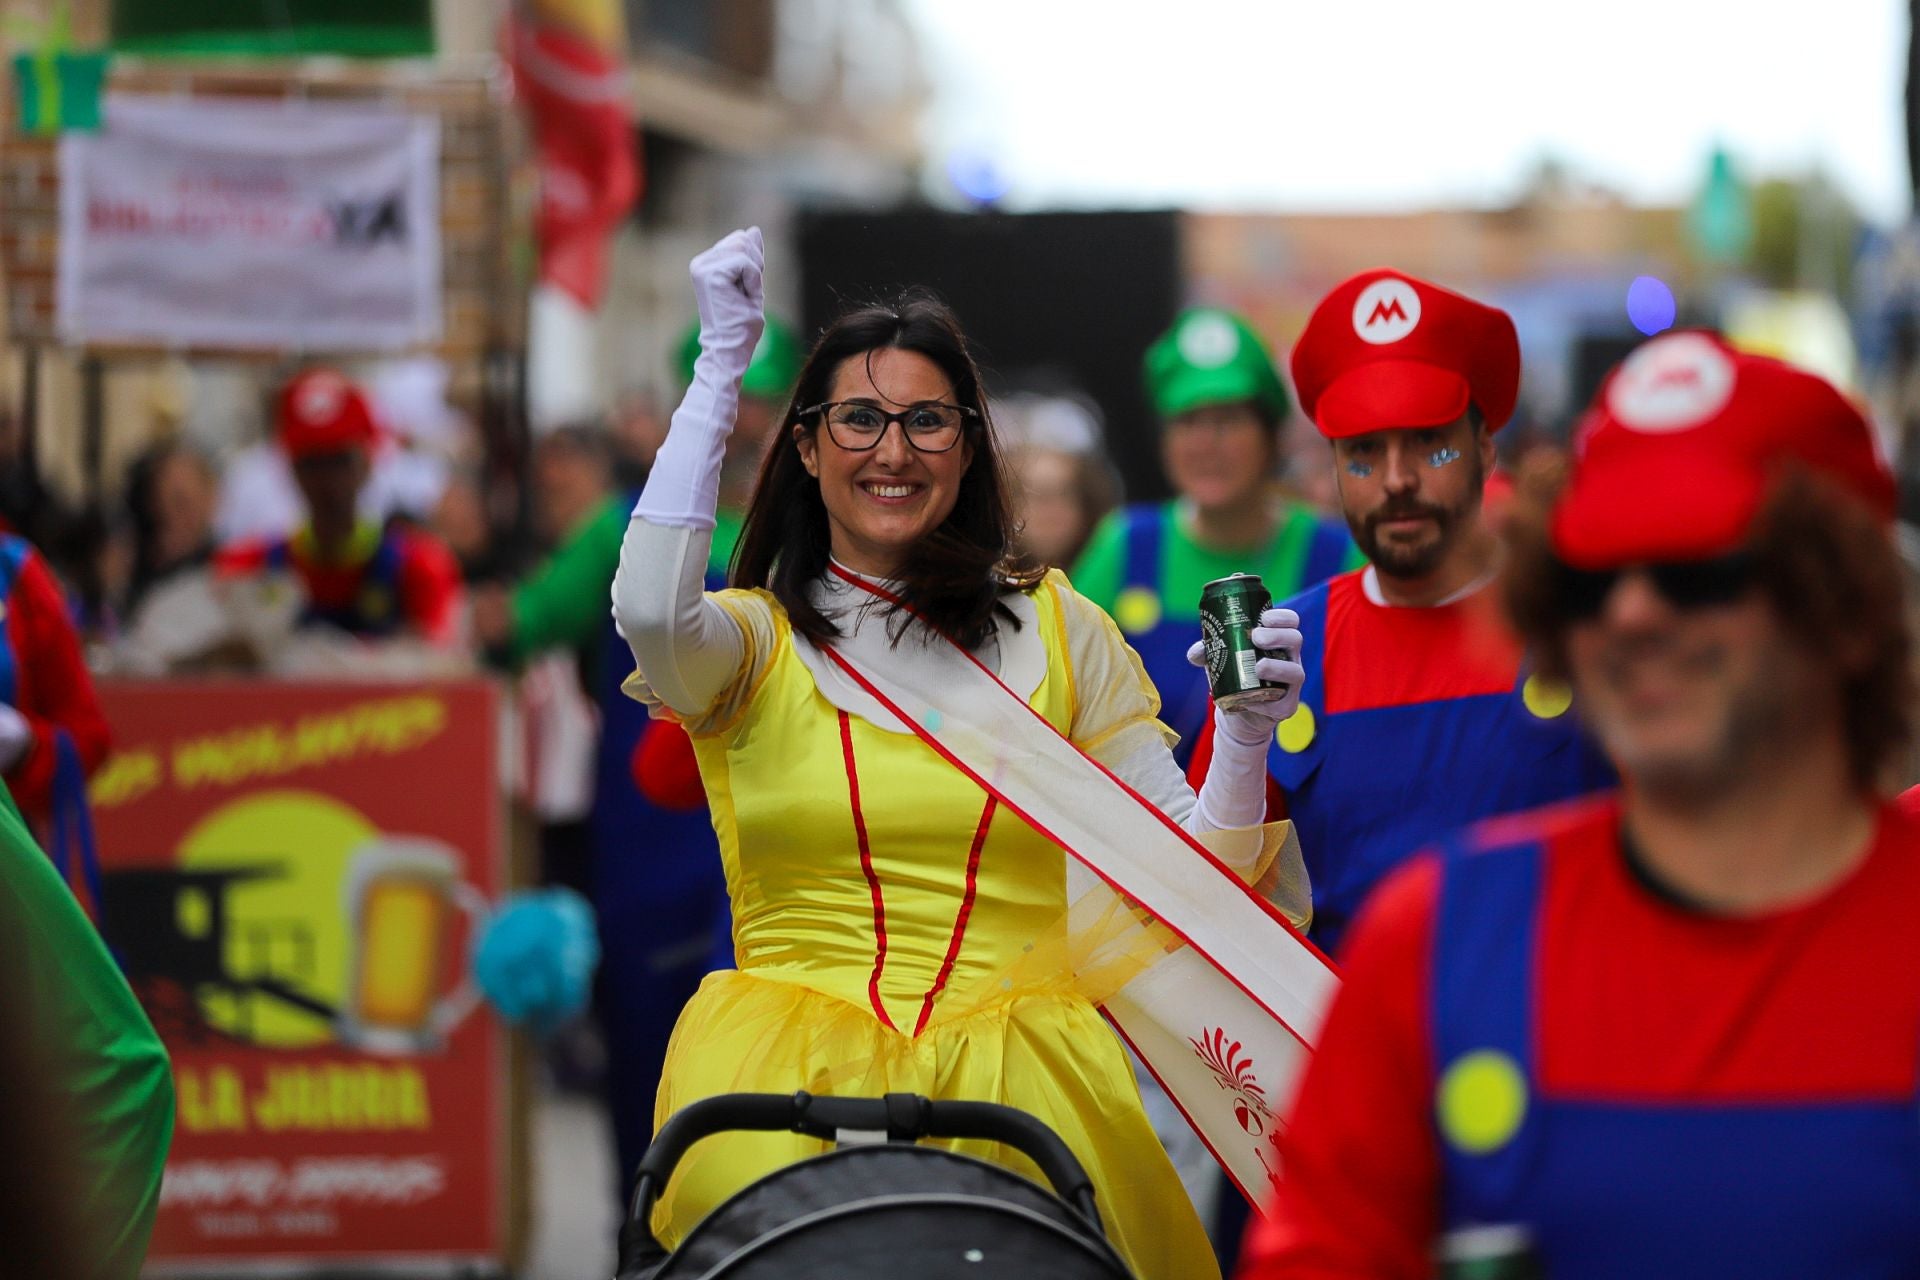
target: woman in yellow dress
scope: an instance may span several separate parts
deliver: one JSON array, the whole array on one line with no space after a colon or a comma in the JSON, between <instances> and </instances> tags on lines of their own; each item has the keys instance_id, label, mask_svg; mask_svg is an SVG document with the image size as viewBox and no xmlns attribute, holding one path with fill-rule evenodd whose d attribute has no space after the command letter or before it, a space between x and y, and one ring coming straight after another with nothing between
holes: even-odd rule
<instances>
[{"instance_id":1,"label":"woman in yellow dress","mask_svg":"<svg viewBox=\"0 0 1920 1280\"><path fill-rule=\"evenodd\" d=\"M1153 1279L1217 1276L1212 1249L1144 1114L1128 1059L1068 956L1065 855L898 723L884 727L826 671L826 648L870 671L910 671L942 633L965 647L1045 720L1246 875L1275 840L1263 827L1265 744L1292 701L1219 717L1223 746L1198 798L1175 767L1152 687L1111 621L1057 573L1028 569L1011 557L1011 521L980 379L952 313L925 296L853 312L826 330L802 371L784 432L766 456L726 592L702 593L717 478L740 378L760 333L762 252L758 230L733 233L692 264L703 341L694 379L633 514L614 587L615 616L637 659L628 690L686 725L694 742L730 885L737 970L710 975L676 1024L656 1105L656 1125L698 1098L740 1090L872 1097L891 1092L1006 1103L1035 1114L1061 1135L1089 1171L1112 1240L1140 1275ZM671 1248L719 1202L769 1171L823 1148L797 1135L731 1134L701 1142L683 1161L656 1208L654 1231ZM1255 643L1299 652L1288 614L1267 613ZM956 1142L949 1146L1034 1174L1024 1158L990 1143ZM1299 687L1299 664L1263 658L1261 675ZM875 585L908 606L876 604Z\"/></svg>"}]
</instances>

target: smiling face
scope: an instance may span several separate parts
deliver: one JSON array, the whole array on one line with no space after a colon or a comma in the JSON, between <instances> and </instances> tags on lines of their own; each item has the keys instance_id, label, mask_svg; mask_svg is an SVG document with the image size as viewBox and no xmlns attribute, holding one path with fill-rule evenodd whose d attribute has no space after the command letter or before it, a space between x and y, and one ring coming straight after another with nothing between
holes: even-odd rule
<instances>
[{"instance_id":1,"label":"smiling face","mask_svg":"<svg viewBox=\"0 0 1920 1280\"><path fill-rule=\"evenodd\" d=\"M1333 441L1336 478L1345 517L1357 544L1382 576L1404 579L1423 579L1438 573L1476 524L1486 474L1495 462L1492 434L1477 427L1465 416L1442 426L1383 430Z\"/></svg>"},{"instance_id":2,"label":"smiling face","mask_svg":"<svg viewBox=\"0 0 1920 1280\"><path fill-rule=\"evenodd\" d=\"M794 426L793 439L806 471L818 481L829 523L831 555L842 564L858 572L881 577L894 577L912 547L943 523L954 510L963 477L973 458L973 439L964 433L958 445L942 453L921 452L908 443L900 423L888 424L878 444L867 450L843 449L817 414L812 421ZM935 362L918 352L888 347L846 358L835 371L828 398L831 402L864 401L882 412L898 412L915 403L956 401L952 382Z\"/></svg>"},{"instance_id":3,"label":"smiling face","mask_svg":"<svg viewBox=\"0 0 1920 1280\"><path fill-rule=\"evenodd\" d=\"M1807 646L1788 635L1762 592L1753 589L1731 603L1680 609L1664 598L1643 570L1623 573L1594 618L1572 624L1566 636L1568 665L1582 714L1624 776L1645 789L1689 800L1724 791L1748 771L1757 752L1811 741L1813 727L1838 718L1835 689Z\"/></svg>"}]
</instances>

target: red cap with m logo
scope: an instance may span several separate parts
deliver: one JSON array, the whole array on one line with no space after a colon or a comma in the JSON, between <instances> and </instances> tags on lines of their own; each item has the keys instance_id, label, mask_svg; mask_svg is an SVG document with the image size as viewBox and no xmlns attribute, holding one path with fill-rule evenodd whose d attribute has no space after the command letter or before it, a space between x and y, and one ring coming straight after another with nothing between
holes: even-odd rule
<instances>
[{"instance_id":1,"label":"red cap with m logo","mask_svg":"<svg viewBox=\"0 0 1920 1280\"><path fill-rule=\"evenodd\" d=\"M1341 283L1319 303L1292 354L1292 371L1301 407L1327 438L1342 438L1385 429L1428 427L1455 421L1475 404L1492 430L1511 418L1517 396L1520 356L1514 325L1504 312L1404 273L1376 268Z\"/></svg>"}]
</instances>

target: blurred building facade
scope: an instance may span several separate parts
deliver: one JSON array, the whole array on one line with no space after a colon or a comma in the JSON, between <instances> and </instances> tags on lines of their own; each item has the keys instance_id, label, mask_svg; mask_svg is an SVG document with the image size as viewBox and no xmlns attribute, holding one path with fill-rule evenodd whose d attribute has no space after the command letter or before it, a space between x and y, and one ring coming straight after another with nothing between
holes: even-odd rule
<instances>
[{"instance_id":1,"label":"blurred building facade","mask_svg":"<svg viewBox=\"0 0 1920 1280\"><path fill-rule=\"evenodd\" d=\"M1508 208L1415 210L1402 213L1189 215L1184 222L1185 265L1191 299L1241 310L1284 354L1302 329L1315 303L1338 282L1368 268L1391 266L1501 305L1514 315L1527 365L1522 400L1535 417L1561 420L1585 391L1578 353L1583 341L1601 337L1630 343L1637 336L1625 313L1625 284L1641 274L1659 278L1681 297L1697 295L1709 281L1687 246L1684 209L1634 206L1603 192L1556 182L1538 186Z\"/></svg>"},{"instance_id":2,"label":"blurred building facade","mask_svg":"<svg viewBox=\"0 0 1920 1280\"><path fill-rule=\"evenodd\" d=\"M550 421L606 409L639 392L668 409L680 393L671 354L694 315L686 268L691 257L730 229L755 223L768 237L770 313L794 323L799 317L799 274L792 269L795 217L803 207L889 207L911 196L922 164L919 120L931 91L914 33L898 0L625 0L632 101L642 173L642 198L615 240L608 294L599 314L580 335L591 342L591 359L558 371L569 386L535 390L535 418ZM462 0L441 0L442 11L462 6ZM462 38L485 36L484 25Z\"/></svg>"},{"instance_id":3,"label":"blurred building facade","mask_svg":"<svg viewBox=\"0 0 1920 1280\"><path fill-rule=\"evenodd\" d=\"M778 316L798 317L798 281L790 263L793 219L799 207L890 205L910 197L920 173L919 116L930 92L913 31L897 0L580 0L582 22L609 8L625 26L627 80L642 178L642 196L614 237L608 293L597 315L565 317L555 339L562 356L532 399L545 422L607 412L636 391L669 408L679 392L670 354L694 316L685 263L732 226L758 223L769 235L770 307ZM181 432L218 452L257 438L264 428L259 384L273 376L267 363L160 357L97 362L44 343L27 359L8 350L0 383L9 407L29 402L39 467L66 495L112 499L120 465L154 435ZM110 87L148 87L162 79L243 73L295 81L344 77L396 83L446 77L494 84L491 111L511 116L499 62L501 22L513 0L410 0L376 16L395 25L383 57L341 59L286 41L276 51L270 30L240 57L215 55L191 40L164 48L166 23L197 8L135 0L10 0L17 44L51 30L57 11L68 9L72 45L116 49ZM7 166L10 285L0 282L0 303L18 322L22 307L50 307L56 224L54 153L50 142L43 154ZM495 286L485 305L524 314L529 304L524 267L512 287ZM454 377L451 392L471 414L482 392L476 377ZM122 50L128 24L141 24L133 51ZM498 247L526 262L525 243Z\"/></svg>"}]
</instances>

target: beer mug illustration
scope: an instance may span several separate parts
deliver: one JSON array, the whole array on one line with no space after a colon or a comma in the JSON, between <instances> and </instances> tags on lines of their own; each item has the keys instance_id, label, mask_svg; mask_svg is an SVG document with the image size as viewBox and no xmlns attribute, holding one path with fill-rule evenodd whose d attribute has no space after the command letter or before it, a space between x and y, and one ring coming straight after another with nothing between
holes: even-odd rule
<instances>
[{"instance_id":1,"label":"beer mug illustration","mask_svg":"<svg viewBox=\"0 0 1920 1280\"><path fill-rule=\"evenodd\" d=\"M460 858L447 845L423 837L382 835L366 842L353 853L344 891L350 943L346 993L335 1026L340 1042L377 1053L423 1053L443 1048L447 1036L479 1003L479 993L463 960L458 964L459 982L442 992L458 912L468 917L470 937L483 928L489 909L484 895L460 878Z\"/></svg>"}]
</instances>

